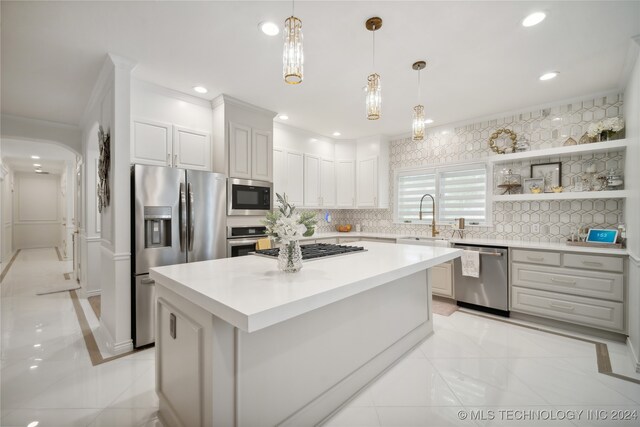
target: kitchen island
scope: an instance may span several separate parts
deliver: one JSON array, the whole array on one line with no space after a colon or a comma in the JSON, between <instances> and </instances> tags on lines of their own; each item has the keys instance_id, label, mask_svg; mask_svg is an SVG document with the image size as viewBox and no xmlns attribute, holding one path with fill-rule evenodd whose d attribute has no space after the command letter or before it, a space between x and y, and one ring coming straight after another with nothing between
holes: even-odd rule
<instances>
[{"instance_id":1,"label":"kitchen island","mask_svg":"<svg viewBox=\"0 0 640 427\"><path fill-rule=\"evenodd\" d=\"M284 425L299 426L316 425L329 416L361 389L432 333L431 290L427 269L460 256L462 251L455 249L366 242L357 242L367 250L336 257L307 261L299 273L278 272L276 260L253 255L241 257L153 268L150 274L157 286L156 387L160 402L159 414L165 426L263 426Z\"/></svg>"}]
</instances>

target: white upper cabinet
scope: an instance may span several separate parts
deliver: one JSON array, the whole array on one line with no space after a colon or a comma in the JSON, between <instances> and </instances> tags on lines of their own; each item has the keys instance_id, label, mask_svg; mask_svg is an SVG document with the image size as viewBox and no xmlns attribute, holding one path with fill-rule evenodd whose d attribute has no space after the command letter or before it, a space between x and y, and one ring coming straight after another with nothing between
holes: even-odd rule
<instances>
[{"instance_id":1,"label":"white upper cabinet","mask_svg":"<svg viewBox=\"0 0 640 427\"><path fill-rule=\"evenodd\" d=\"M212 167L211 133L170 124L139 119L135 119L132 124L133 132L133 140L131 146L131 163L175 167L189 169L210 171Z\"/></svg>"},{"instance_id":2,"label":"white upper cabinet","mask_svg":"<svg viewBox=\"0 0 640 427\"><path fill-rule=\"evenodd\" d=\"M273 145L272 132L254 129L248 126L235 123L229 123L229 176L235 178L240 178L267 181L271 182L273 178L272 169L273 153L272 155Z\"/></svg>"},{"instance_id":3,"label":"white upper cabinet","mask_svg":"<svg viewBox=\"0 0 640 427\"><path fill-rule=\"evenodd\" d=\"M178 126L174 126L173 139L173 166L175 167L196 170L210 171L212 167L211 142L210 134L206 132L197 131Z\"/></svg>"},{"instance_id":4,"label":"white upper cabinet","mask_svg":"<svg viewBox=\"0 0 640 427\"><path fill-rule=\"evenodd\" d=\"M287 182L287 158L286 151L283 149L278 147L274 147L273 152L273 190L274 194L281 194L286 192Z\"/></svg>"},{"instance_id":5,"label":"white upper cabinet","mask_svg":"<svg viewBox=\"0 0 640 427\"><path fill-rule=\"evenodd\" d=\"M286 151L286 164L287 184L284 192L287 194L289 202L297 206L302 206L304 203L304 156L302 153Z\"/></svg>"},{"instance_id":6,"label":"white upper cabinet","mask_svg":"<svg viewBox=\"0 0 640 427\"><path fill-rule=\"evenodd\" d=\"M131 146L131 162L135 163L151 165L170 166L172 159L172 124L142 120L134 120L132 128L133 134L133 140Z\"/></svg>"},{"instance_id":7,"label":"white upper cabinet","mask_svg":"<svg viewBox=\"0 0 640 427\"><path fill-rule=\"evenodd\" d=\"M229 176L235 178L251 179L251 128L240 124L230 123L229 126Z\"/></svg>"},{"instance_id":8,"label":"white upper cabinet","mask_svg":"<svg viewBox=\"0 0 640 427\"><path fill-rule=\"evenodd\" d=\"M358 160L357 175L357 207L378 207L378 196L377 192L378 184L378 157L373 157L371 158Z\"/></svg>"},{"instance_id":9,"label":"white upper cabinet","mask_svg":"<svg viewBox=\"0 0 640 427\"><path fill-rule=\"evenodd\" d=\"M334 207L336 204L336 174L335 161L328 159L321 159L320 178L320 189L321 207Z\"/></svg>"},{"instance_id":10,"label":"white upper cabinet","mask_svg":"<svg viewBox=\"0 0 640 427\"><path fill-rule=\"evenodd\" d=\"M319 157L307 154L304 154L304 207L318 207L322 205L320 191L320 175L321 161Z\"/></svg>"},{"instance_id":11,"label":"white upper cabinet","mask_svg":"<svg viewBox=\"0 0 640 427\"><path fill-rule=\"evenodd\" d=\"M389 144L386 138L382 136L375 136L362 139L357 141L357 166L356 171L357 181L357 187L356 196L358 208L387 208L389 205Z\"/></svg>"},{"instance_id":12,"label":"white upper cabinet","mask_svg":"<svg viewBox=\"0 0 640 427\"><path fill-rule=\"evenodd\" d=\"M251 155L252 161L252 179L271 182L273 178L273 132L253 129L252 132L252 151Z\"/></svg>"},{"instance_id":13,"label":"white upper cabinet","mask_svg":"<svg viewBox=\"0 0 640 427\"><path fill-rule=\"evenodd\" d=\"M336 180L336 200L335 205L339 208L351 208L355 207L355 160L337 160L335 163L336 174L335 172Z\"/></svg>"}]
</instances>

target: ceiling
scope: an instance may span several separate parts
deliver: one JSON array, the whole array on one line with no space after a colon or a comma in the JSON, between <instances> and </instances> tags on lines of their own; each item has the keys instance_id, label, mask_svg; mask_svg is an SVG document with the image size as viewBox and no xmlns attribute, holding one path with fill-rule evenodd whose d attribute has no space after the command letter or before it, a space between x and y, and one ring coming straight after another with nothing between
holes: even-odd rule
<instances>
[{"instance_id":1,"label":"ceiling","mask_svg":"<svg viewBox=\"0 0 640 427\"><path fill-rule=\"evenodd\" d=\"M75 158L75 154L69 150L60 146L54 144L29 141L6 139L2 139L2 159L3 163L7 163L14 171L27 172L35 172L34 164L40 164L43 171L55 174L61 174L65 169L65 164L73 164ZM31 159L32 155L40 156L40 159Z\"/></svg>"},{"instance_id":2,"label":"ceiling","mask_svg":"<svg viewBox=\"0 0 640 427\"><path fill-rule=\"evenodd\" d=\"M422 74L422 97L427 117L433 117L435 126L621 88L631 37L640 33L640 1L580 2L483 2L371 1L337 2L298 0L294 12L303 21L305 66L304 82L300 85L285 85L281 75L282 36L268 37L258 30L258 23L269 19L281 24L291 11L291 2L256 1L210 2L1 2L1 107L3 113L78 125L107 51L137 61L134 77L190 94L195 84L209 88L206 100L223 93L289 116L288 124L328 136L338 129L346 139L378 134L396 135L410 131L411 108L417 102L417 76L410 64L423 58L429 64ZM376 34L376 70L382 77L383 111L381 120L369 121L365 119L363 87L372 68L372 37L363 24L370 16L380 16L385 23ZM547 19L537 26L525 28L520 24L525 15L538 10L546 11ZM558 78L542 83L537 77L550 70L561 71Z\"/></svg>"}]
</instances>

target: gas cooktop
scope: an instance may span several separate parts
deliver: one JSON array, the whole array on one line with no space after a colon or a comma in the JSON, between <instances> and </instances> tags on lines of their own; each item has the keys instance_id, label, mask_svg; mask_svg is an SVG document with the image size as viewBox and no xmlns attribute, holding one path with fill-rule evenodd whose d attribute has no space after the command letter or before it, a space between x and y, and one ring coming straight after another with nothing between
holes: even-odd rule
<instances>
[{"instance_id":1,"label":"gas cooktop","mask_svg":"<svg viewBox=\"0 0 640 427\"><path fill-rule=\"evenodd\" d=\"M317 243L315 244L301 245L302 256L303 260L310 260L325 257L344 255L357 252L366 251L366 249L362 247L341 245L324 243ZM271 248L273 249L255 250L256 255L271 257L277 257L279 253L279 248Z\"/></svg>"}]
</instances>

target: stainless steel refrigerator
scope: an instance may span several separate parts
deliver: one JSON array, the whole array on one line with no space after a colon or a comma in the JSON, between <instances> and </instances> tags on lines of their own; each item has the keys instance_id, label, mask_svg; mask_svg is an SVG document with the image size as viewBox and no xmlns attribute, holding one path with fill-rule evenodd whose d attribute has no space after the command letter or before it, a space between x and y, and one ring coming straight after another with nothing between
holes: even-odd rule
<instances>
[{"instance_id":1,"label":"stainless steel refrigerator","mask_svg":"<svg viewBox=\"0 0 640 427\"><path fill-rule=\"evenodd\" d=\"M133 165L131 170L132 224L132 335L135 348L155 343L155 283L149 276L149 269L153 267L222 258L226 255L225 215L226 201L226 178L223 174L155 166Z\"/></svg>"}]
</instances>

